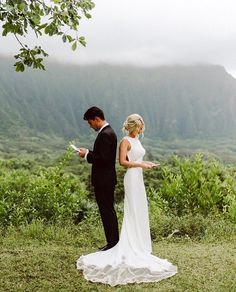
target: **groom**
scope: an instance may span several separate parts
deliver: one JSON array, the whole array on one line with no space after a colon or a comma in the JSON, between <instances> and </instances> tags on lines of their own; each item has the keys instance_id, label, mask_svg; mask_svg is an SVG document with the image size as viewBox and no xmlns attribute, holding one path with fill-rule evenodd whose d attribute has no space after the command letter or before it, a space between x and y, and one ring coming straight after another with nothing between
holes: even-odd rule
<instances>
[{"instance_id":1,"label":"groom","mask_svg":"<svg viewBox=\"0 0 236 292\"><path fill-rule=\"evenodd\" d=\"M114 131L105 119L103 111L97 107L91 107L84 113L84 118L88 123L98 134L94 144L93 151L84 148L80 148L80 156L85 158L87 162L92 164L91 182L94 187L95 196L99 209L105 233L107 244L99 250L105 251L116 245L119 240L118 223L116 213L114 207L114 196L115 186L117 182L116 177L116 172L115 168L116 156L117 138Z\"/></svg>"}]
</instances>

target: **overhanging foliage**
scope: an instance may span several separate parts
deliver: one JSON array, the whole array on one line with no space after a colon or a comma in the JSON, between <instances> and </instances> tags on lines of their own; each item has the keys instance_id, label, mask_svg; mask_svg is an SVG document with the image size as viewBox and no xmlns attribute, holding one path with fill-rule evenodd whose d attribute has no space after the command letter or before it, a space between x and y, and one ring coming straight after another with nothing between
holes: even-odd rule
<instances>
[{"instance_id":1,"label":"overhanging foliage","mask_svg":"<svg viewBox=\"0 0 236 292\"><path fill-rule=\"evenodd\" d=\"M61 36L62 40L71 44L72 51L76 49L78 44L86 46L86 42L84 36L79 36L78 33L79 24L82 17L91 18L89 11L96 5L90 0L52 0L48 1L34 0L7 0L3 1L0 1L0 20L2 23L2 36L14 35L21 46L19 54L15 55L17 62L15 63L16 71L19 72L25 71L25 66L46 70L43 63L44 58L49 55L39 46L31 48L26 44L21 41L22 37L27 38L30 30L34 32L37 38L44 35L51 36Z\"/></svg>"}]
</instances>

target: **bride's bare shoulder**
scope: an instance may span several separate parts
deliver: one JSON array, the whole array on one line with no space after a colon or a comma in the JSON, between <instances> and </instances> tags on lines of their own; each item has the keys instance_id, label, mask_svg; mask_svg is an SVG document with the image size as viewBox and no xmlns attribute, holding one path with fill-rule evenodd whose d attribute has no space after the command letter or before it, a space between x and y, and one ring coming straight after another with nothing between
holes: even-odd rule
<instances>
[{"instance_id":1,"label":"bride's bare shoulder","mask_svg":"<svg viewBox=\"0 0 236 292\"><path fill-rule=\"evenodd\" d=\"M119 146L120 144L120 148L128 148L129 151L131 149L131 145L127 137L123 137L121 140Z\"/></svg>"}]
</instances>

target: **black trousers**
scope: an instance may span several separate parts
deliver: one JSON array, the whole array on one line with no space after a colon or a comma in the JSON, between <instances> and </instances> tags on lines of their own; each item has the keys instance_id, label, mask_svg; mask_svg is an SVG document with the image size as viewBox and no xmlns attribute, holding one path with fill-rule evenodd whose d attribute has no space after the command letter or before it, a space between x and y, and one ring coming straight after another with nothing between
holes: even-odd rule
<instances>
[{"instance_id":1,"label":"black trousers","mask_svg":"<svg viewBox=\"0 0 236 292\"><path fill-rule=\"evenodd\" d=\"M111 245L115 245L119 240L118 220L117 219L116 213L114 207L114 194L115 186L109 187L105 186L107 187L94 187L94 190L97 203L99 208L106 238L107 242L107 244Z\"/></svg>"}]
</instances>

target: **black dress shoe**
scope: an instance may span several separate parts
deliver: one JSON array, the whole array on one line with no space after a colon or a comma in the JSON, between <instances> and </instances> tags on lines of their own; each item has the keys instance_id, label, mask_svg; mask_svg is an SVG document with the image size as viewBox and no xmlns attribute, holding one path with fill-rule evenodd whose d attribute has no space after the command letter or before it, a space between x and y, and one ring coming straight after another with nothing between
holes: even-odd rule
<instances>
[{"instance_id":1,"label":"black dress shoe","mask_svg":"<svg viewBox=\"0 0 236 292\"><path fill-rule=\"evenodd\" d=\"M102 247L97 248L100 250L102 250L106 247L108 246L106 245Z\"/></svg>"},{"instance_id":2,"label":"black dress shoe","mask_svg":"<svg viewBox=\"0 0 236 292\"><path fill-rule=\"evenodd\" d=\"M109 249L110 248L112 248L108 246L110 245L107 245L105 246L99 250L101 251L105 251Z\"/></svg>"},{"instance_id":3,"label":"black dress shoe","mask_svg":"<svg viewBox=\"0 0 236 292\"><path fill-rule=\"evenodd\" d=\"M101 251L105 251L109 249L110 249L116 245L117 244L107 244L107 245L101 248L98 249Z\"/></svg>"}]
</instances>

